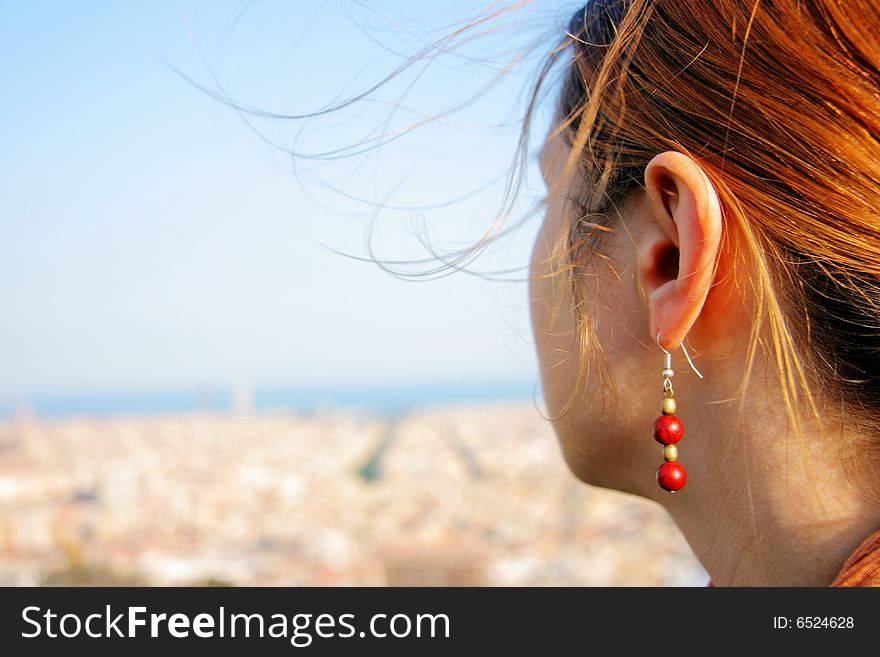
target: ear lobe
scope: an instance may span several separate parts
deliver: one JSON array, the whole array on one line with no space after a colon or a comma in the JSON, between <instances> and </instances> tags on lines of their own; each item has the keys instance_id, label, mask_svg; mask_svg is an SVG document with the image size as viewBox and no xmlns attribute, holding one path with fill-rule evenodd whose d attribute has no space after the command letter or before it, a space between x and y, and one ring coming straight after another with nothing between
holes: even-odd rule
<instances>
[{"instance_id":1,"label":"ear lobe","mask_svg":"<svg viewBox=\"0 0 880 657\"><path fill-rule=\"evenodd\" d=\"M678 346L696 321L705 302L712 284L713 268L719 251L722 228L720 204L713 186L700 165L690 157L680 152L669 151L656 155L645 168L645 188L648 201L648 212L658 230L652 231L647 243L642 245L639 272L640 282L648 297L652 337L661 334L664 347L670 349Z\"/></svg>"}]
</instances>

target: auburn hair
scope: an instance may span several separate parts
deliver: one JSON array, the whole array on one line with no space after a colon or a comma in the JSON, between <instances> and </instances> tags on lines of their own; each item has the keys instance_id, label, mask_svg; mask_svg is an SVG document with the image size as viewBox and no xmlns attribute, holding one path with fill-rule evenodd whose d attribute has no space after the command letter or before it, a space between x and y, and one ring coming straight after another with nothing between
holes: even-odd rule
<instances>
[{"instance_id":1,"label":"auburn hair","mask_svg":"<svg viewBox=\"0 0 880 657\"><path fill-rule=\"evenodd\" d=\"M585 181L571 197L566 230L555 251L561 261L555 271L568 273L577 302L581 365L579 383L601 349L595 344L578 274L585 261L600 250L602 237L614 229L619 205L644 183L644 168L655 154L671 149L691 156L703 167L720 200L727 246L735 233L744 260L750 261L756 310L743 393L759 348L775 361L789 419L799 433L805 409L819 417L818 397L838 408L865 433L877 431L880 414L880 4L872 0L717 0L696 6L689 0L591 0L574 17L550 60L570 57L561 90L554 133L563 135L571 147L567 168L570 179Z\"/></svg>"}]
</instances>

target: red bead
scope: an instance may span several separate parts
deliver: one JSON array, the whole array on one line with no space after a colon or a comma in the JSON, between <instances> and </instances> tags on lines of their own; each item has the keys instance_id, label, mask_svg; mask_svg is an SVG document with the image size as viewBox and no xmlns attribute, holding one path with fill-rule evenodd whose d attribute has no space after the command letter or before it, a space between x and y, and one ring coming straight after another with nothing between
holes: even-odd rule
<instances>
[{"instance_id":1,"label":"red bead","mask_svg":"<svg viewBox=\"0 0 880 657\"><path fill-rule=\"evenodd\" d=\"M686 471L680 463L676 462L666 462L661 465L657 471L657 481L661 488L669 492L674 492L680 490L685 486L687 479Z\"/></svg>"},{"instance_id":2,"label":"red bead","mask_svg":"<svg viewBox=\"0 0 880 657\"><path fill-rule=\"evenodd\" d=\"M659 444L670 445L678 443L682 437L684 432L684 428L682 423L675 415L662 415L654 422L653 435Z\"/></svg>"}]
</instances>

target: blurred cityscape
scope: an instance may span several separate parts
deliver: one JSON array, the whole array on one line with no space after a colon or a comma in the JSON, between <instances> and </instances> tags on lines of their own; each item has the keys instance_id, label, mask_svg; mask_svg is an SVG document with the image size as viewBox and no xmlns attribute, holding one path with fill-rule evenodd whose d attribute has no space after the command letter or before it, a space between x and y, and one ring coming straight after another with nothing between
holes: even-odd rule
<instances>
[{"instance_id":1,"label":"blurred cityscape","mask_svg":"<svg viewBox=\"0 0 880 657\"><path fill-rule=\"evenodd\" d=\"M659 507L634 497L586 486L576 481L564 464L550 426L531 403L496 403L416 410L391 418L356 411L327 410L304 414L269 412L210 412L93 418L41 419L24 412L0 422L0 585L145 585L704 585L709 580L673 523Z\"/></svg>"}]
</instances>

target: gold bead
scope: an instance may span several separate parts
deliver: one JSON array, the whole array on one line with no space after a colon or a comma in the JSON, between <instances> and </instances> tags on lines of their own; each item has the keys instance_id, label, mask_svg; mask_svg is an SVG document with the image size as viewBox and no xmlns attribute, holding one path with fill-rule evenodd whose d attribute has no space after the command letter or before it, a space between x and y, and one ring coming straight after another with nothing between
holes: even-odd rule
<instances>
[{"instance_id":1,"label":"gold bead","mask_svg":"<svg viewBox=\"0 0 880 657\"><path fill-rule=\"evenodd\" d=\"M664 398L662 401L661 410L664 415L671 415L675 414L677 407L676 403L674 398L670 397L671 398Z\"/></svg>"},{"instance_id":2,"label":"gold bead","mask_svg":"<svg viewBox=\"0 0 880 657\"><path fill-rule=\"evenodd\" d=\"M666 462L673 462L677 461L678 457L678 449L676 445L665 445L663 449L663 457Z\"/></svg>"}]
</instances>

